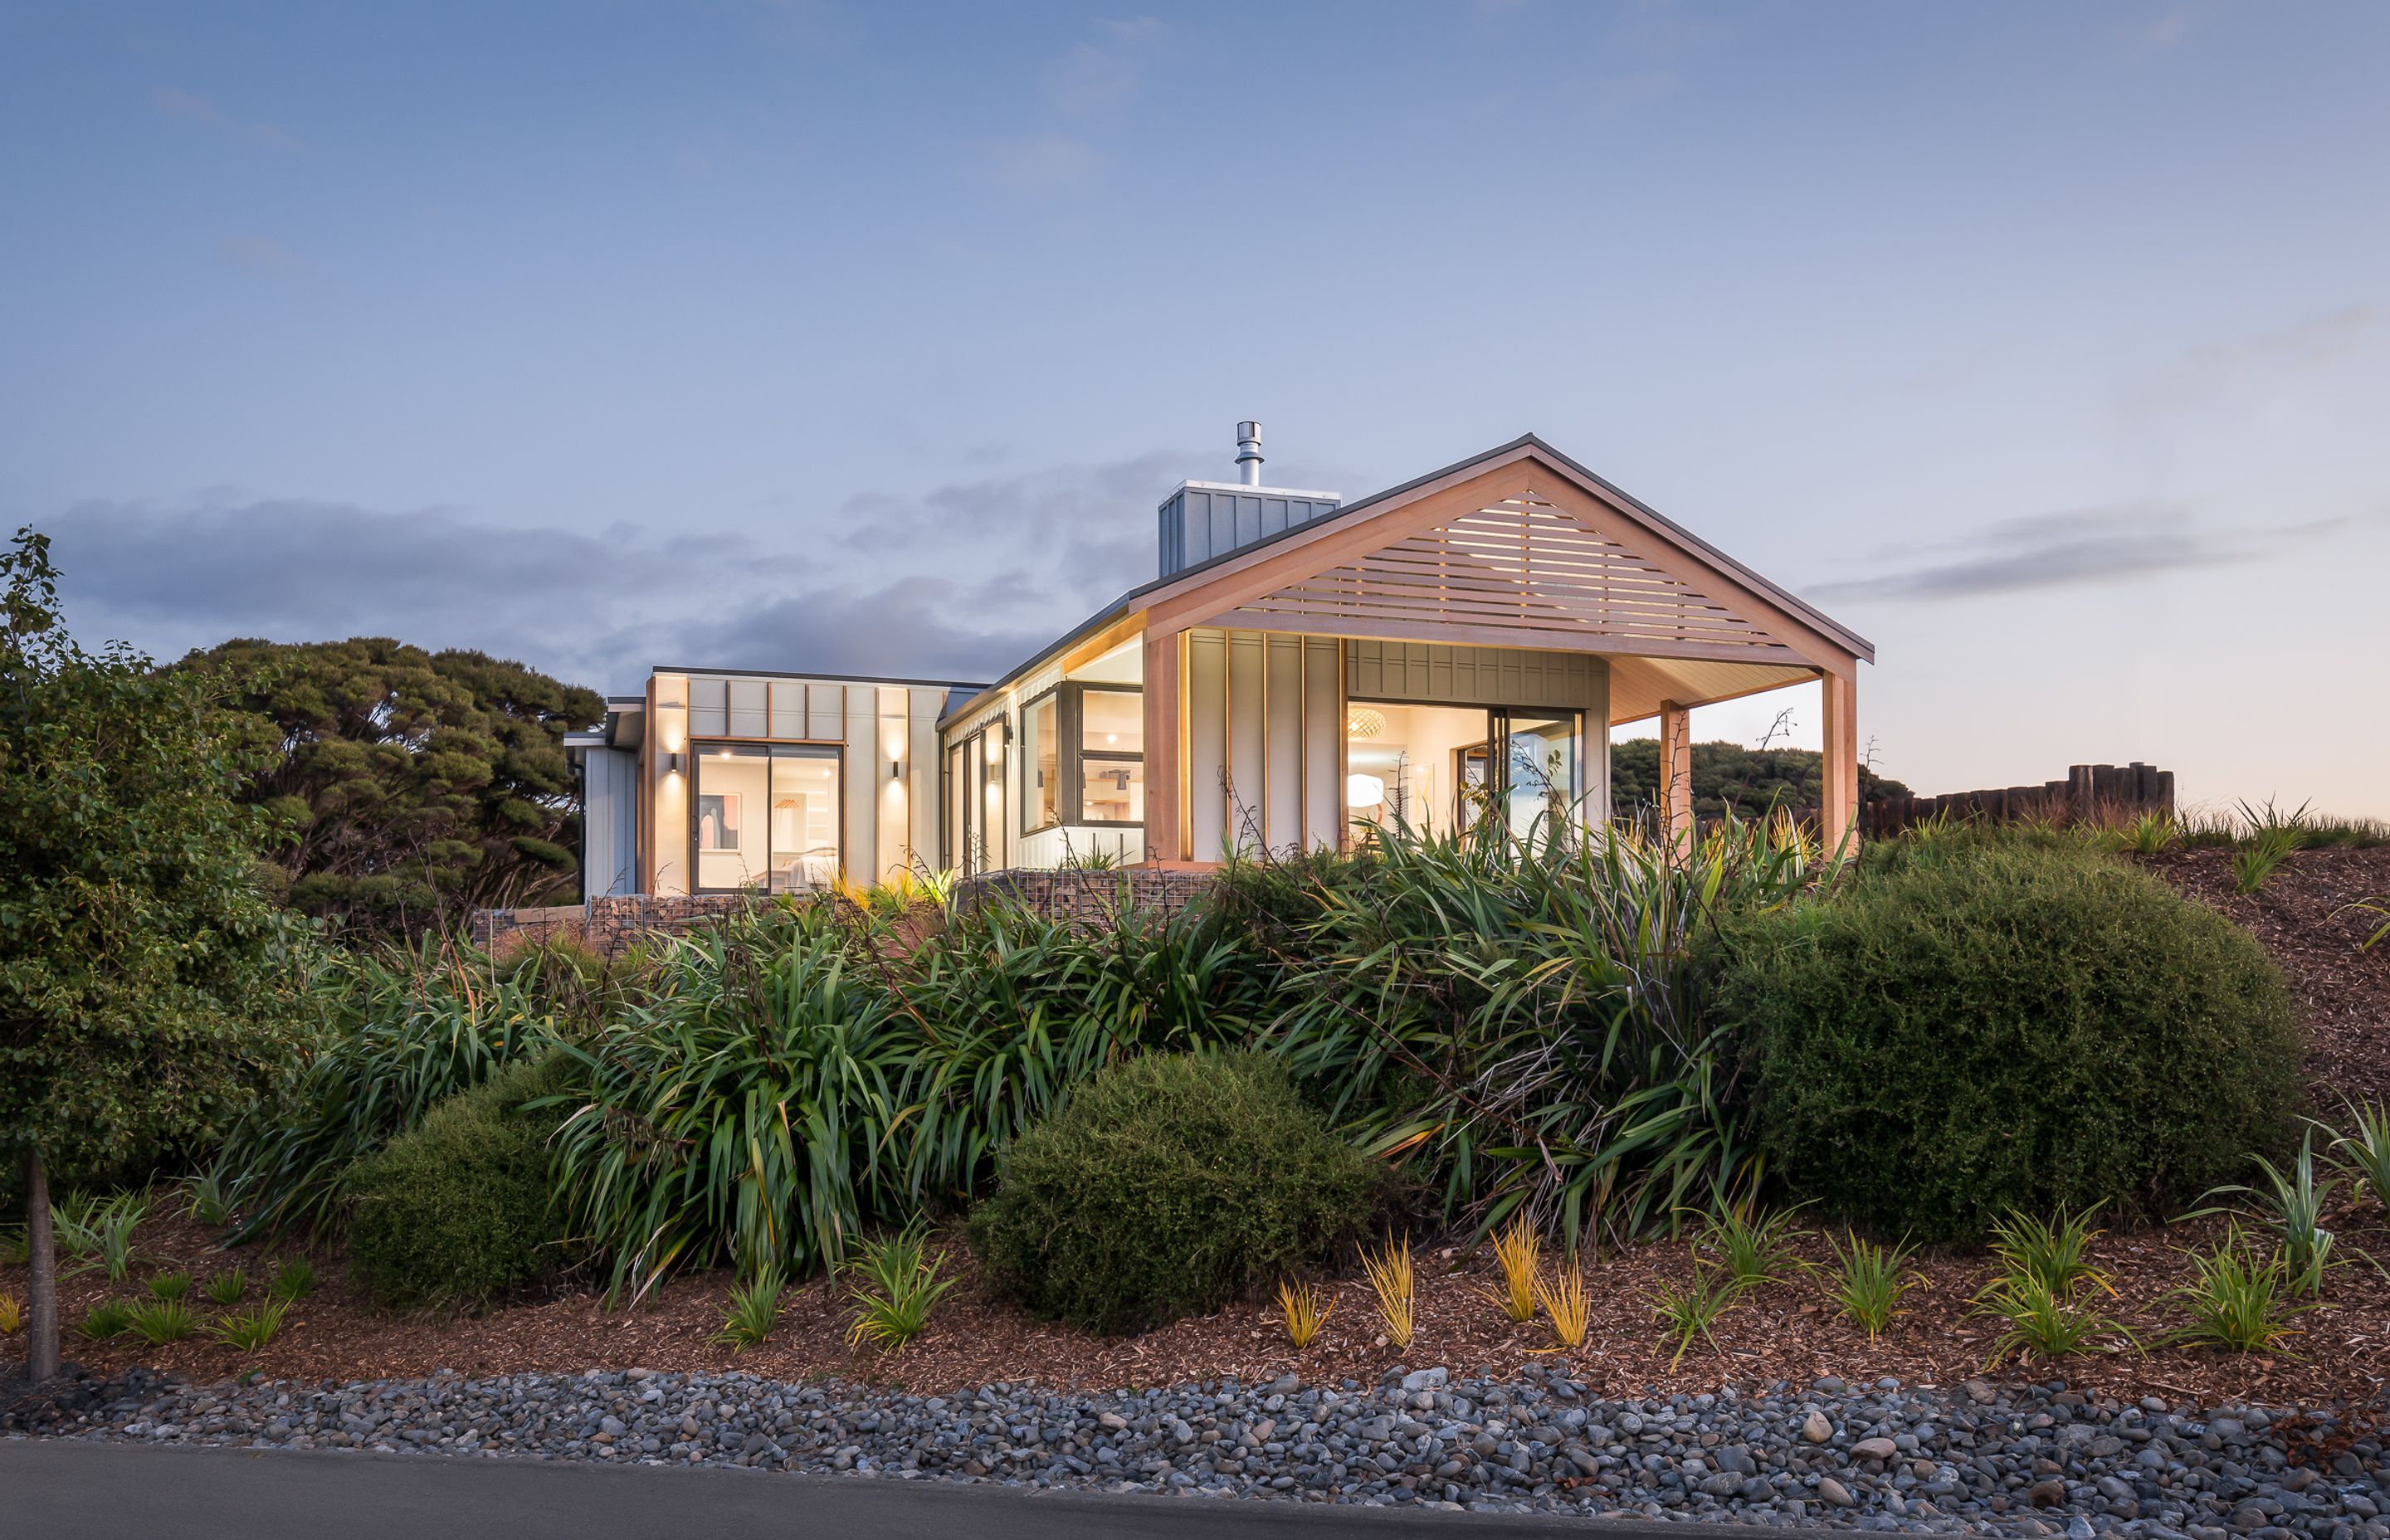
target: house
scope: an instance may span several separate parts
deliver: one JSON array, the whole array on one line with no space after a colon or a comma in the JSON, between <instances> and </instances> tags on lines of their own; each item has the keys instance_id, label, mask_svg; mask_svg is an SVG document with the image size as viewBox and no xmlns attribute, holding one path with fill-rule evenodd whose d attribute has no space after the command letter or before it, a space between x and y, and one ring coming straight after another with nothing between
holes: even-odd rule
<instances>
[{"instance_id":1,"label":"house","mask_svg":"<svg viewBox=\"0 0 2390 1540\"><path fill-rule=\"evenodd\" d=\"M1593 825L1609 815L1609 728L1656 717L1670 826L1690 823L1690 709L1817 679L1824 695L1824 836L1838 842L1857 815L1856 677L1871 644L1531 435L1363 499L1260 485L1259 425L1240 423L1238 482L1184 481L1160 504L1158 573L990 684L660 666L638 694L610 699L602 725L569 738L587 791L584 867L592 895L801 891L912 867L1048 868L1092 856L1164 867L1217 861L1233 849L1338 846L1364 824L1395 818L1441 828L1486 795L1519 828L1551 811Z\"/></svg>"}]
</instances>

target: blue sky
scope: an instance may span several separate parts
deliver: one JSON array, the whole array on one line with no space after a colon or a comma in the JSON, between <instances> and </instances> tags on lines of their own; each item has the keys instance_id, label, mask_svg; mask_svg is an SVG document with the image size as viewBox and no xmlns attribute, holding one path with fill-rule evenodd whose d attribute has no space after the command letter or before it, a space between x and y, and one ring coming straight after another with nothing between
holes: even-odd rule
<instances>
[{"instance_id":1,"label":"blue sky","mask_svg":"<svg viewBox=\"0 0 2390 1540\"><path fill-rule=\"evenodd\" d=\"M1877 641L1859 711L1881 767L1927 790L2047 779L2071 762L2147 759L2177 768L2192 799L2268 796L2390 816L2390 6L2348 5L1390 5L1129 8L722 3L697 6L0 6L0 517L55 533L76 627L171 655L239 633L300 638L376 632L510 654L601 687L628 688L651 661L983 675L1151 571L1151 506L1180 476L1227 476L1237 417L1266 422L1271 481L1365 494L1533 430ZM1757 735L1775 702L1707 712L1704 734ZM1797 736L1815 741L1815 701L1794 697Z\"/></svg>"}]
</instances>

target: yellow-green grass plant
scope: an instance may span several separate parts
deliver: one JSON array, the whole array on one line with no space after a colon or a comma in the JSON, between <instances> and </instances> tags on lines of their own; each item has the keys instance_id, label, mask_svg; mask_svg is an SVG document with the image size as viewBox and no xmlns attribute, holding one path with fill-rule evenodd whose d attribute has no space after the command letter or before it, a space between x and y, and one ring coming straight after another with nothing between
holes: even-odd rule
<instances>
[{"instance_id":1,"label":"yellow-green grass plant","mask_svg":"<svg viewBox=\"0 0 2390 1540\"><path fill-rule=\"evenodd\" d=\"M777 1322L784 1283L777 1267L766 1267L752 1279L732 1289L722 1328L709 1340L727 1345L737 1351L759 1345L765 1341Z\"/></svg>"},{"instance_id":2,"label":"yellow-green grass plant","mask_svg":"<svg viewBox=\"0 0 2390 1540\"><path fill-rule=\"evenodd\" d=\"M2121 1323L2093 1309L2081 1296L2081 1290L2056 1291L2037 1274L2011 1268L1990 1281L1974 1297L1971 1314L2002 1322L1985 1367L1989 1371L2013 1356L2049 1361L2078 1354L2101 1343L2118 1341L2132 1346L2131 1335Z\"/></svg>"},{"instance_id":3,"label":"yellow-green grass plant","mask_svg":"<svg viewBox=\"0 0 2390 1540\"><path fill-rule=\"evenodd\" d=\"M223 1313L211 1328L211 1333L219 1343L245 1352L256 1352L267 1346L277 1335L294 1303L292 1300L276 1298L264 1301L245 1311Z\"/></svg>"},{"instance_id":4,"label":"yellow-green grass plant","mask_svg":"<svg viewBox=\"0 0 2390 1540\"><path fill-rule=\"evenodd\" d=\"M1495 1238L1494 1251L1501 1277L1500 1287L1486 1289L1484 1296L1501 1309L1513 1323L1533 1320L1537 1310L1536 1285L1541 1266L1541 1239L1523 1210L1515 1213L1508 1225Z\"/></svg>"},{"instance_id":5,"label":"yellow-green grass plant","mask_svg":"<svg viewBox=\"0 0 2390 1540\"><path fill-rule=\"evenodd\" d=\"M1582 1347L1589 1327L1591 1301L1581 1266L1574 1256L1551 1268L1548 1277L1539 1275L1536 1281L1536 1299L1549 1323L1557 1351L1576 1351Z\"/></svg>"},{"instance_id":6,"label":"yellow-green grass plant","mask_svg":"<svg viewBox=\"0 0 2390 1540\"><path fill-rule=\"evenodd\" d=\"M926 1231L910 1225L899 1232L864 1242L845 1268L855 1311L847 1336L850 1347L870 1346L883 1353L897 1353L925 1328L935 1305L957 1280L940 1277L945 1259L928 1257Z\"/></svg>"},{"instance_id":7,"label":"yellow-green grass plant","mask_svg":"<svg viewBox=\"0 0 2390 1540\"><path fill-rule=\"evenodd\" d=\"M1826 1238L1834 1258L1825 1284L1826 1296L1841 1315L1865 1330L1872 1343L1901 1312L1898 1302L1911 1290L1926 1282L1922 1276L1908 1265L1914 1250L1904 1241L1886 1246L1861 1238L1847 1230L1843 1238Z\"/></svg>"},{"instance_id":8,"label":"yellow-green grass plant","mask_svg":"<svg viewBox=\"0 0 2390 1540\"><path fill-rule=\"evenodd\" d=\"M2237 1218L2229 1222L2224 1238L2208 1251L2185 1250L2195 1272L2192 1279L2165 1296L2185 1318L2185 1324L2170 1335L2167 1341L2246 1354L2277 1352L2301 1329L2290 1324L2294 1317L2317 1308L2315 1302L2294 1303L2292 1298L2292 1266L2280 1245L2261 1256L2255 1240L2243 1232Z\"/></svg>"},{"instance_id":9,"label":"yellow-green grass plant","mask_svg":"<svg viewBox=\"0 0 2390 1540\"><path fill-rule=\"evenodd\" d=\"M1748 1290L1767 1284L1788 1282L1808 1267L1792 1244L1810 1233L1795 1227L1796 1210L1769 1209L1747 1202L1723 1205L1706 1215L1694 1242L1696 1250L1711 1255L1738 1287Z\"/></svg>"},{"instance_id":10,"label":"yellow-green grass plant","mask_svg":"<svg viewBox=\"0 0 2390 1540\"><path fill-rule=\"evenodd\" d=\"M1398 1350L1408 1348L1413 1339L1415 1325L1415 1269L1408 1236L1397 1241L1390 1237L1381 1251L1364 1250L1362 1260L1386 1340Z\"/></svg>"},{"instance_id":11,"label":"yellow-green grass plant","mask_svg":"<svg viewBox=\"0 0 2390 1540\"><path fill-rule=\"evenodd\" d=\"M1281 1280L1278 1287L1277 1301L1282 1323L1291 1345L1300 1352L1318 1337L1334 1307L1334 1293L1331 1288L1307 1281Z\"/></svg>"},{"instance_id":12,"label":"yellow-green grass plant","mask_svg":"<svg viewBox=\"0 0 2390 1540\"><path fill-rule=\"evenodd\" d=\"M229 1307L241 1302L248 1290L248 1275L244 1265L237 1265L212 1276L204 1286L203 1292L209 1301L222 1307Z\"/></svg>"},{"instance_id":13,"label":"yellow-green grass plant","mask_svg":"<svg viewBox=\"0 0 2390 1540\"><path fill-rule=\"evenodd\" d=\"M25 1308L14 1294L0 1291L0 1336L12 1335L22 1328L26 1316Z\"/></svg>"},{"instance_id":14,"label":"yellow-green grass plant","mask_svg":"<svg viewBox=\"0 0 2390 1540\"><path fill-rule=\"evenodd\" d=\"M127 1310L126 1329L150 1346L161 1346L187 1338L199 1329L201 1318L182 1298L144 1300L134 1303Z\"/></svg>"},{"instance_id":15,"label":"yellow-green grass plant","mask_svg":"<svg viewBox=\"0 0 2390 1540\"><path fill-rule=\"evenodd\" d=\"M2289 826L2268 825L2255 828L2235 850L2230 862L2237 890L2245 895L2258 892L2290 855L2301 848L2303 841L2296 829Z\"/></svg>"},{"instance_id":16,"label":"yellow-green grass plant","mask_svg":"<svg viewBox=\"0 0 2390 1540\"><path fill-rule=\"evenodd\" d=\"M1663 1325L1664 1343L1674 1346L1669 1369L1674 1373L1697 1337L1717 1349L1712 1329L1719 1318L1740 1303L1744 1291L1733 1279L1696 1256L1687 1282L1660 1281L1648 1298L1653 1317Z\"/></svg>"},{"instance_id":17,"label":"yellow-green grass plant","mask_svg":"<svg viewBox=\"0 0 2390 1540\"><path fill-rule=\"evenodd\" d=\"M2131 818L2101 828L2098 841L2109 849L2139 854L2156 854L2175 848L2182 843L2184 837L2183 828L2171 812L2151 808Z\"/></svg>"}]
</instances>

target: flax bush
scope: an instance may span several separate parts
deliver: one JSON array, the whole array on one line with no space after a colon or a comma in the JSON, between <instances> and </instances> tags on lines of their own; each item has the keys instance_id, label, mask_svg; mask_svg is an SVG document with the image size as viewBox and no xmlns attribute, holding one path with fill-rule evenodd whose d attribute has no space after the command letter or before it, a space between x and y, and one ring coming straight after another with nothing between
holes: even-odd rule
<instances>
[{"instance_id":1,"label":"flax bush","mask_svg":"<svg viewBox=\"0 0 2390 1540\"><path fill-rule=\"evenodd\" d=\"M1257 1055L1153 1055L1105 1071L1083 1085L1061 1111L1016 1140L1006 1157L996 1191L971 1213L970 1239L995 1282L1035 1312L1089 1329L1122 1334L1212 1310L1321 1260L1342 1242L1359 1238L1378 1208L1380 1173L1302 1102L1282 1068Z\"/></svg>"},{"instance_id":2,"label":"flax bush","mask_svg":"<svg viewBox=\"0 0 2390 1540\"><path fill-rule=\"evenodd\" d=\"M1777 1176L1830 1214L1884 1234L1934 1241L1977 1241L2001 1213L2108 1210L2129 1221L2169 1218L2242 1166L2248 1151L2281 1148L2295 1107L2300 1044L2284 982L2257 943L2214 911L2181 897L2159 879L2062 836L1960 828L1874 845L1831 897L1735 920L1719 949L1715 995L1720 1025L1739 1034L1754 1075L1758 1138Z\"/></svg>"}]
</instances>

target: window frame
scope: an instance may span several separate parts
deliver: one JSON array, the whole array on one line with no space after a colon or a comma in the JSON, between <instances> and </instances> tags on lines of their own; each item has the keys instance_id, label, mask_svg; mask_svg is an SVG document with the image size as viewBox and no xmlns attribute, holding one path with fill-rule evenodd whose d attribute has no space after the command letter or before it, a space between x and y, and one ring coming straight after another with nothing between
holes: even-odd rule
<instances>
[{"instance_id":1,"label":"window frame","mask_svg":"<svg viewBox=\"0 0 2390 1540\"><path fill-rule=\"evenodd\" d=\"M1085 817L1086 765L1090 763L1133 764L1143 770L1147 757L1143 751L1085 749L1085 695L1092 691L1136 696L1142 710L1142 685L1064 680L1023 702L1018 751L1022 785L1021 834L1025 837L1060 828L1144 828L1144 820L1097 820ZM1050 822L1031 826L1035 789L1031 781L1035 762L1030 713L1043 702L1053 701L1057 746L1056 818Z\"/></svg>"},{"instance_id":2,"label":"window frame","mask_svg":"<svg viewBox=\"0 0 2390 1540\"><path fill-rule=\"evenodd\" d=\"M689 763L686 845L691 894L773 893L770 886L774 854L769 823L770 760L777 758L826 760L833 766L832 802L835 812L838 872L843 875L849 850L846 811L848 769L844 745L816 740L796 741L730 738L689 739ZM726 755L732 759L760 759L765 762L765 788L763 880L733 886L707 886L701 881L703 851L698 844L705 762L709 757L718 760Z\"/></svg>"}]
</instances>

